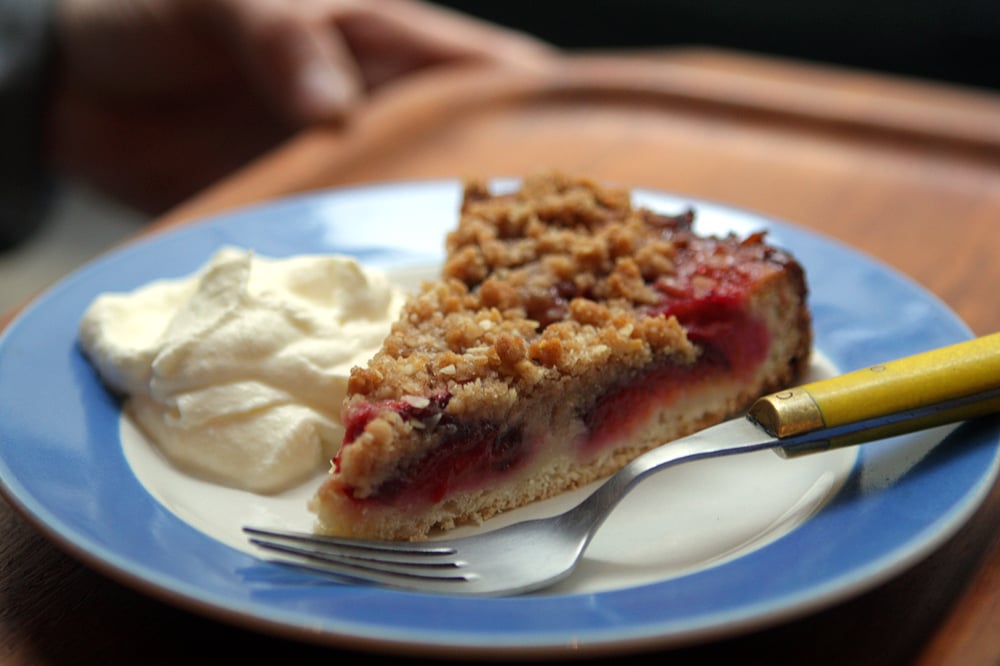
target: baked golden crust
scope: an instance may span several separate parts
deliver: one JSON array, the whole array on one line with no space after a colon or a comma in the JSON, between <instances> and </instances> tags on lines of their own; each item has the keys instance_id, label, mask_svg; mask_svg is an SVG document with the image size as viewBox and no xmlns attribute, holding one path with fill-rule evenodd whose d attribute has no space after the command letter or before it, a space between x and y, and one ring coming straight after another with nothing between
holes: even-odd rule
<instances>
[{"instance_id":1,"label":"baked golden crust","mask_svg":"<svg viewBox=\"0 0 1000 666\"><path fill-rule=\"evenodd\" d=\"M804 275L795 260L765 243L762 235L702 239L691 230L692 212L667 217L631 205L629 191L559 174L545 174L526 179L517 192L494 196L479 182L467 183L459 226L448 237L442 281L427 284L409 301L382 348L366 367L353 370L343 413L348 432L332 473L313 500L321 531L387 538L423 538L430 529L485 517L608 475L644 450L735 414L757 395L791 381L807 360L811 341Z\"/></svg>"}]
</instances>

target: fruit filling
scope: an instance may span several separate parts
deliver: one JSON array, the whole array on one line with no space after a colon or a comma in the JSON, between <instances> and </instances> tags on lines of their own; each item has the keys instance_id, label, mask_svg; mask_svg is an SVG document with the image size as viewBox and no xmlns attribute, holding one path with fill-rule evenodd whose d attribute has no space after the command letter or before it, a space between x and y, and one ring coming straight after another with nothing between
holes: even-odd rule
<instances>
[{"instance_id":1,"label":"fruit filling","mask_svg":"<svg viewBox=\"0 0 1000 666\"><path fill-rule=\"evenodd\" d=\"M409 504L441 501L451 492L474 487L493 477L501 476L517 468L528 456L522 426L484 421L473 424L460 422L444 411L451 396L443 392L425 401L418 399L385 401L377 405L363 404L352 410L347 416L348 429L343 446L349 446L379 412L386 409L394 410L407 420L415 420L427 427L433 427L441 438L439 445L420 461L407 467L397 476L381 484L376 494L364 500L352 497L354 501L402 502ZM340 454L334 460L335 468L339 470Z\"/></svg>"},{"instance_id":2,"label":"fruit filling","mask_svg":"<svg viewBox=\"0 0 1000 666\"><path fill-rule=\"evenodd\" d=\"M627 438L637 426L647 421L656 410L672 403L681 389L715 377L748 375L764 359L768 350L770 337L765 326L758 321L750 321L744 310L729 310L730 317L709 322L691 329L688 334L700 345L702 352L694 366L684 367L669 362L654 367L605 393L591 412L584 417L590 436L582 447L585 452L595 454L610 443Z\"/></svg>"},{"instance_id":3,"label":"fruit filling","mask_svg":"<svg viewBox=\"0 0 1000 666\"><path fill-rule=\"evenodd\" d=\"M702 351L698 361L690 368L667 362L647 370L606 392L582 418L589 434L579 445L579 453L591 457L610 443L619 441L648 419L654 411L672 403L680 387L715 376L748 374L765 358L770 342L765 325L750 318L745 307L745 295L732 280L714 280L721 288L705 290L695 298L689 290L682 296L675 288L650 314L677 316ZM444 499L452 492L473 488L505 476L519 468L530 454L531 448L525 443L522 426L482 421L474 425L458 422L445 411L451 396L443 390L428 398L415 397L356 405L344 418L347 429L343 446L349 446L379 412L388 409L399 413L402 418L436 430L441 438L440 444L423 459L406 467L399 475L381 484L376 493L364 499L351 497L355 502L370 501L413 504L435 503ZM339 454L333 462L339 471Z\"/></svg>"}]
</instances>

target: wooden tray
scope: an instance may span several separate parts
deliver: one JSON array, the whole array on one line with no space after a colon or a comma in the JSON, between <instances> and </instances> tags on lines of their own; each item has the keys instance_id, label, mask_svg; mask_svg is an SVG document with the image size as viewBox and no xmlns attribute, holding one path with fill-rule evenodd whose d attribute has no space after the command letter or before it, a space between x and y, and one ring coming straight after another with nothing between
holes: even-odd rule
<instances>
[{"instance_id":1,"label":"wooden tray","mask_svg":"<svg viewBox=\"0 0 1000 666\"><path fill-rule=\"evenodd\" d=\"M530 73L478 68L433 72L384 89L347 126L309 130L158 220L150 230L162 230L234 207L294 192L376 181L444 177L516 175L548 167L715 200L750 209L825 233L885 261L938 295L979 334L1000 330L1000 308L995 306L1000 269L993 256L1000 248L1000 98L983 93L710 51L571 58ZM1000 659L1000 485L967 525L938 551L888 583L837 606L775 628L721 642L663 654L635 656L634 661L767 664L999 663ZM14 664L100 661L123 665L140 653L146 663L189 663L207 654L295 660L353 657L230 628L180 612L111 583L63 556L3 505L0 516L5 548L0 564L0 606L9 610L0 626Z\"/></svg>"}]
</instances>

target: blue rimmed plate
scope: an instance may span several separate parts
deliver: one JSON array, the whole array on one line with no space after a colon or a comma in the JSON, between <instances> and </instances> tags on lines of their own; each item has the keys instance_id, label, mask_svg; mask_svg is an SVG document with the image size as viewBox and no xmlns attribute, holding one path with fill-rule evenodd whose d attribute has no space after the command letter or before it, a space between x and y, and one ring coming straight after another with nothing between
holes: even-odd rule
<instances>
[{"instance_id":1,"label":"blue rimmed plate","mask_svg":"<svg viewBox=\"0 0 1000 666\"><path fill-rule=\"evenodd\" d=\"M322 252L346 253L393 271L439 262L444 235L455 223L461 189L457 182L413 182L328 191L282 200L218 217L120 249L78 271L41 297L12 324L0 342L0 480L6 497L50 538L93 566L156 597L244 626L347 647L414 654L485 655L539 655L671 645L719 637L758 627L826 606L882 582L933 550L958 529L977 508L997 475L1000 433L994 426L967 426L896 438L860 449L823 502L789 528L726 557L706 557L704 564L641 580L506 599L439 597L364 586L332 585L264 563L180 515L152 492L123 450L120 405L103 388L76 346L77 321L98 292L128 290L154 279L190 274L222 245L239 245L272 256ZM659 211L672 212L694 205L702 231L769 229L771 242L790 250L807 269L818 355L837 370L845 371L969 338L970 332L947 308L912 282L866 257L824 237L741 210L643 190L635 198ZM699 492L725 494L725 483Z\"/></svg>"}]
</instances>

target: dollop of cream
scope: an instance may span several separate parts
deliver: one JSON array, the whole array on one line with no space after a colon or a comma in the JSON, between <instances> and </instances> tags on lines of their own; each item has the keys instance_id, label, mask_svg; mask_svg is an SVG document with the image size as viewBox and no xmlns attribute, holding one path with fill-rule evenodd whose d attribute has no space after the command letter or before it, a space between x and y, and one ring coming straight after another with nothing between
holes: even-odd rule
<instances>
[{"instance_id":1,"label":"dollop of cream","mask_svg":"<svg viewBox=\"0 0 1000 666\"><path fill-rule=\"evenodd\" d=\"M125 411L176 466L207 480L259 493L276 493L298 484L327 466L339 447L344 429L339 415L351 367L364 364L376 352L398 314L406 295L383 272L362 265L352 258L333 255L306 255L273 260L236 247L220 249L196 276L154 282L129 293L108 293L98 296L86 310L79 328L80 347L108 386L125 397Z\"/></svg>"}]
</instances>

